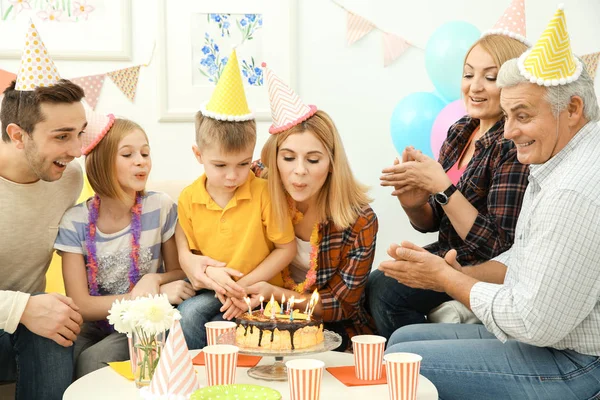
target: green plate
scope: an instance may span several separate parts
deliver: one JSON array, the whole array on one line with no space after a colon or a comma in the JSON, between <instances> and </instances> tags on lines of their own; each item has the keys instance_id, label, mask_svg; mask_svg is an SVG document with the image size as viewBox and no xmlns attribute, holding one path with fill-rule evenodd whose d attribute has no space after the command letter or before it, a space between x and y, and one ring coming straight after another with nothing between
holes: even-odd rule
<instances>
[{"instance_id":1,"label":"green plate","mask_svg":"<svg viewBox=\"0 0 600 400\"><path fill-rule=\"evenodd\" d=\"M257 385L247 384L234 384L232 385L222 385L205 387L196 391L191 395L190 400L256 400L281 400L281 394L277 391L270 388Z\"/></svg>"}]
</instances>

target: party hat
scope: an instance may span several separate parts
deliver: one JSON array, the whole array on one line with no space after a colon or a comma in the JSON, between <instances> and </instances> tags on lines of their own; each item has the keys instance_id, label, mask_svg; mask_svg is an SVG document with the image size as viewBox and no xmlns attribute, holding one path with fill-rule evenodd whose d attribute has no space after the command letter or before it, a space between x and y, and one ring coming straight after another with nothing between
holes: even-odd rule
<instances>
[{"instance_id":1,"label":"party hat","mask_svg":"<svg viewBox=\"0 0 600 400\"><path fill-rule=\"evenodd\" d=\"M114 124L115 118L113 114L103 114L95 111L86 103L82 102L86 113L87 125L82 136L82 155L88 155L108 132L113 125Z\"/></svg>"},{"instance_id":2,"label":"party hat","mask_svg":"<svg viewBox=\"0 0 600 400\"><path fill-rule=\"evenodd\" d=\"M219 79L211 98L209 102L201 106L201 111L203 115L215 119L225 121L245 121L254 119L253 113L250 110L247 103L238 61L235 49L233 49L228 61Z\"/></svg>"},{"instance_id":3,"label":"party hat","mask_svg":"<svg viewBox=\"0 0 600 400\"><path fill-rule=\"evenodd\" d=\"M267 83L273 123L269 129L270 134L280 133L306 120L316 113L317 107L313 105L306 105L294 91L287 85L269 68L267 68L266 63L262 63L262 67L265 68L265 72Z\"/></svg>"},{"instance_id":4,"label":"party hat","mask_svg":"<svg viewBox=\"0 0 600 400\"><path fill-rule=\"evenodd\" d=\"M199 384L182 330L179 320L175 320L171 328L157 367L149 387L143 389L143 396L151 399L160 398L183 398L187 398L193 392L199 388Z\"/></svg>"},{"instance_id":5,"label":"party hat","mask_svg":"<svg viewBox=\"0 0 600 400\"><path fill-rule=\"evenodd\" d=\"M504 13L496 23L493 28L483 33L482 36L495 34L508 36L520 41L530 48L531 44L526 38L525 7L524 0L512 0L510 6L506 9Z\"/></svg>"},{"instance_id":6,"label":"party hat","mask_svg":"<svg viewBox=\"0 0 600 400\"><path fill-rule=\"evenodd\" d=\"M30 19L28 27L28 31L26 35L25 44L21 59L21 63L17 73L16 85L15 89L22 91L32 91L37 87L46 87L57 83L60 79L57 69L49 55L39 33Z\"/></svg>"},{"instance_id":7,"label":"party hat","mask_svg":"<svg viewBox=\"0 0 600 400\"><path fill-rule=\"evenodd\" d=\"M569 36L567 31L563 5L561 4L547 27L533 48L527 51L519 57L518 64L520 73L531 82L539 85L550 86L564 85L578 79L582 71L583 67L582 63L572 55Z\"/></svg>"}]
</instances>

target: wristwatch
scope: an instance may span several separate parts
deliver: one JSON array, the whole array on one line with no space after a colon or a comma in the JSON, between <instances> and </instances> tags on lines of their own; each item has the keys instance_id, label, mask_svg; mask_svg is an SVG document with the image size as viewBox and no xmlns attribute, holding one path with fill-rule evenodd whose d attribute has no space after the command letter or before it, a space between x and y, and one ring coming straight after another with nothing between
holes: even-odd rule
<instances>
[{"instance_id":1,"label":"wristwatch","mask_svg":"<svg viewBox=\"0 0 600 400\"><path fill-rule=\"evenodd\" d=\"M457 190L456 186L452 183L447 189L442 192L435 193L433 196L434 196L434 200L439 204L443 206L447 204L451 195Z\"/></svg>"}]
</instances>

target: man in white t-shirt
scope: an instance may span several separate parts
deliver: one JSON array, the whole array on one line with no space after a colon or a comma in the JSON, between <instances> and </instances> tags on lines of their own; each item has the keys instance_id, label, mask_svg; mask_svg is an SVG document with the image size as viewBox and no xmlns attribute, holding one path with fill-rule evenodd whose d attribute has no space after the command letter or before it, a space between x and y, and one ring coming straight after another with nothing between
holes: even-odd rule
<instances>
[{"instance_id":1,"label":"man in white t-shirt","mask_svg":"<svg viewBox=\"0 0 600 400\"><path fill-rule=\"evenodd\" d=\"M37 87L33 90L17 90L19 83L17 79L4 93L0 115L2 134L0 147L0 382L17 381L16 399L61 399L65 390L71 382L73 370L73 344L79 332L82 319L77 307L70 298L57 294L43 294L45 287L45 275L51 260L59 223L64 212L76 202L82 186L81 168L73 160L81 155L80 135L87 123L81 100L85 93L80 87L66 80L58 80L50 86Z\"/></svg>"}]
</instances>

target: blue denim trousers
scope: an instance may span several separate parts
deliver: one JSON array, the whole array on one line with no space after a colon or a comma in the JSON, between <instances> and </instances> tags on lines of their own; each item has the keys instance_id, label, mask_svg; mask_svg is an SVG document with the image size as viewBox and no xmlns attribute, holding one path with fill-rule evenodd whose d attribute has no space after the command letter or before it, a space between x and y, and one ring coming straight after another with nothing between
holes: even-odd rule
<instances>
[{"instance_id":1,"label":"blue denim trousers","mask_svg":"<svg viewBox=\"0 0 600 400\"><path fill-rule=\"evenodd\" d=\"M207 338L206 334L205 323L212 321L223 321L220 309L222 305L218 298L215 297L215 291L204 289L196 292L195 296L184 301L177 307L181 314L181 325L184 336L189 349L201 349L207 345Z\"/></svg>"},{"instance_id":2,"label":"blue denim trousers","mask_svg":"<svg viewBox=\"0 0 600 400\"><path fill-rule=\"evenodd\" d=\"M19 324L17 329L12 335L0 329L0 382L16 382L16 400L34 400L38 399L57 400L62 399L63 393L72 382L73 370L73 347L64 347L49 339L37 335L28 330L24 325Z\"/></svg>"},{"instance_id":3,"label":"blue denim trousers","mask_svg":"<svg viewBox=\"0 0 600 400\"><path fill-rule=\"evenodd\" d=\"M411 288L400 283L392 278L386 277L380 270L374 270L369 277L366 290L368 307L374 320L378 334L389 339L393 332L406 325L425 323L427 314L433 309L452 298L446 294L429 290Z\"/></svg>"},{"instance_id":4,"label":"blue denim trousers","mask_svg":"<svg viewBox=\"0 0 600 400\"><path fill-rule=\"evenodd\" d=\"M437 388L440 398L444 400L489 399L506 399L575 400L600 399L600 357L581 354L571 350L557 350L552 348L536 347L512 339L503 344L482 325L440 324L421 324L402 327L391 336L385 353L406 352L422 355L421 374L428 378Z\"/></svg>"}]
</instances>

